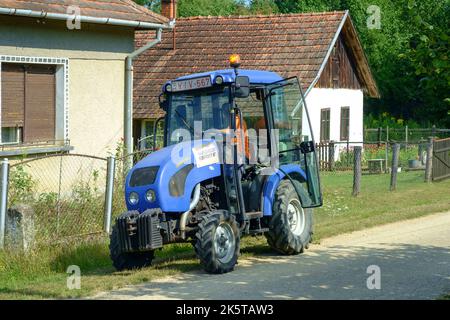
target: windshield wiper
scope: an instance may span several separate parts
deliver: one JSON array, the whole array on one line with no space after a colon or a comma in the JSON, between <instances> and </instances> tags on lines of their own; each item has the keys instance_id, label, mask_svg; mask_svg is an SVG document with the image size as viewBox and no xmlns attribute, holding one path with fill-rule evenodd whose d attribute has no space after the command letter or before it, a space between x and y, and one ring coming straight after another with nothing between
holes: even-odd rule
<instances>
[{"instance_id":1,"label":"windshield wiper","mask_svg":"<svg viewBox=\"0 0 450 320\"><path fill-rule=\"evenodd\" d=\"M189 125L184 117L176 110L174 110L176 115L182 120L184 124L190 131L193 136L194 132L193 128Z\"/></svg>"}]
</instances>

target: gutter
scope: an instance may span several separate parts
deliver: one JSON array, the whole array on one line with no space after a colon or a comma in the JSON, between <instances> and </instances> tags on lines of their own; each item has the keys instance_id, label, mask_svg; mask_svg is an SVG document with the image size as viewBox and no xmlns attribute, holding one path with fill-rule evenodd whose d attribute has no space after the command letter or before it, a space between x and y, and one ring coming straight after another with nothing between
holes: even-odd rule
<instances>
[{"instance_id":1,"label":"gutter","mask_svg":"<svg viewBox=\"0 0 450 320\"><path fill-rule=\"evenodd\" d=\"M128 20L109 18L102 18L89 16L85 16L81 15L78 16L71 14L51 13L43 11L37 11L21 9L15 9L0 7L0 15L6 15L26 17L38 18L67 21L76 18L82 23L88 23L110 25L121 26L145 29L172 29L174 25L168 25L162 24Z\"/></svg>"},{"instance_id":2,"label":"gutter","mask_svg":"<svg viewBox=\"0 0 450 320\"><path fill-rule=\"evenodd\" d=\"M162 28L158 28L156 36L154 40L148 43L144 46L131 53L126 57L125 65L125 97L124 124L124 141L127 154L133 154L133 132L132 128L133 120L133 59L147 50L161 42L162 34Z\"/></svg>"}]
</instances>

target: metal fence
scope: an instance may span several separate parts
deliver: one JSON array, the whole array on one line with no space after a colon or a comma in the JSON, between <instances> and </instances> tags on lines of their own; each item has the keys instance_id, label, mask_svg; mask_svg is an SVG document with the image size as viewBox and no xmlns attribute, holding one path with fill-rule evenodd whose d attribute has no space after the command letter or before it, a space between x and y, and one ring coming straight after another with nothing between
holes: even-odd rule
<instances>
[{"instance_id":1,"label":"metal fence","mask_svg":"<svg viewBox=\"0 0 450 320\"><path fill-rule=\"evenodd\" d=\"M110 232L112 220L126 210L124 193L126 176L132 165L149 154L151 150L141 150L130 155L118 154L114 157L102 158L85 155L67 154L59 154L13 162L3 160L0 173L0 249L3 245L6 221L16 206L27 206L32 213L33 227L33 240L37 243L46 245L61 241L96 235L104 235ZM360 165L363 174L388 174L392 167L393 145L388 141L374 142L355 142L346 141L316 144L322 177L342 177L342 179L324 179L330 186L337 181L344 181L351 188L355 165L355 149L361 150ZM403 171L425 170L429 141L419 143L401 143L398 152L398 167ZM423 174L414 176L419 179Z\"/></svg>"},{"instance_id":2,"label":"metal fence","mask_svg":"<svg viewBox=\"0 0 450 320\"><path fill-rule=\"evenodd\" d=\"M374 173L378 172L389 172L389 169L392 165L392 142L383 141L377 142L363 142L341 141L331 141L329 142L323 142L316 145L320 169L323 171L344 171L353 170L354 162L354 148L357 146L362 148L362 171L369 171ZM429 143L428 141L414 143L399 143L400 147L399 160L399 167L408 170L422 170L425 168L426 154L426 148Z\"/></svg>"},{"instance_id":3,"label":"metal fence","mask_svg":"<svg viewBox=\"0 0 450 320\"><path fill-rule=\"evenodd\" d=\"M423 141L427 141L430 137L434 137L439 139L446 138L450 138L450 129L442 128L437 128L434 126L430 128L410 128L406 126L402 128L391 128L387 127L371 128L364 128L364 141L373 141L380 142L384 141L393 142L401 142L406 144L411 143L419 143Z\"/></svg>"},{"instance_id":4,"label":"metal fence","mask_svg":"<svg viewBox=\"0 0 450 320\"><path fill-rule=\"evenodd\" d=\"M3 226L7 225L11 228L15 228L18 222L13 219L23 220L27 219L31 221L33 230L30 230L34 242L42 245L99 234L103 231L103 215L105 202L106 172L106 158L74 154L57 154L20 161L3 161L2 180L5 186L1 208L4 221ZM15 216L16 211L20 211L21 216ZM7 233L8 228L3 228L3 233ZM28 216L23 216L24 212L28 212Z\"/></svg>"}]
</instances>

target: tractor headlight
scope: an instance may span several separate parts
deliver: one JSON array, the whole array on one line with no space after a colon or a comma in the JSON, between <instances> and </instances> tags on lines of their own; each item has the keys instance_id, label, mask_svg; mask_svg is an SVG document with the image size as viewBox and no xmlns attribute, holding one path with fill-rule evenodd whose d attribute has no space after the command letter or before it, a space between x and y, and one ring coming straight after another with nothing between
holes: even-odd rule
<instances>
[{"instance_id":1,"label":"tractor headlight","mask_svg":"<svg viewBox=\"0 0 450 320\"><path fill-rule=\"evenodd\" d=\"M224 80L222 76L217 76L215 79L215 82L217 85L221 85L222 84Z\"/></svg>"},{"instance_id":2,"label":"tractor headlight","mask_svg":"<svg viewBox=\"0 0 450 320\"><path fill-rule=\"evenodd\" d=\"M132 205L136 205L139 201L139 195L135 192L131 192L129 196L129 200L128 198L130 204Z\"/></svg>"},{"instance_id":3,"label":"tractor headlight","mask_svg":"<svg viewBox=\"0 0 450 320\"><path fill-rule=\"evenodd\" d=\"M156 196L154 191L150 189L146 192L146 200L149 202L154 202L156 200Z\"/></svg>"}]
</instances>

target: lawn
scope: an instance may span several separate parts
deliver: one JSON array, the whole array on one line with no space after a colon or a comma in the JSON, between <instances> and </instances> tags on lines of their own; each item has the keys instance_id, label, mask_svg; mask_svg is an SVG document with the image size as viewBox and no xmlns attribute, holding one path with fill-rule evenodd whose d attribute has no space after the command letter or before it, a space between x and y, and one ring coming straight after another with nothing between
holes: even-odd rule
<instances>
[{"instance_id":1,"label":"lawn","mask_svg":"<svg viewBox=\"0 0 450 320\"><path fill-rule=\"evenodd\" d=\"M30 299L79 297L91 295L97 292L122 287L128 284L135 284L200 268L190 244L178 244L167 246L162 250L158 251L154 266L142 270L129 272L114 272L109 259L106 240L96 243L80 243L70 248L55 248L38 250L29 255L0 253L0 299ZM423 172L403 172L398 175L397 191L389 192L389 175L363 175L361 193L358 197L351 197L352 183L352 173L335 173L323 173L322 180L324 199L324 206L315 211L315 230L314 239L316 243L326 237L400 220L413 218L437 212L450 210L450 180L429 184L423 183ZM263 237L242 239L242 259L264 253L269 251ZM67 275L65 271L69 265L78 265L82 271L81 290L70 290L66 288Z\"/></svg>"}]
</instances>

